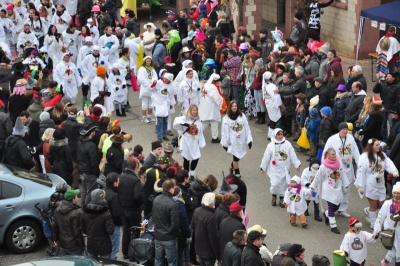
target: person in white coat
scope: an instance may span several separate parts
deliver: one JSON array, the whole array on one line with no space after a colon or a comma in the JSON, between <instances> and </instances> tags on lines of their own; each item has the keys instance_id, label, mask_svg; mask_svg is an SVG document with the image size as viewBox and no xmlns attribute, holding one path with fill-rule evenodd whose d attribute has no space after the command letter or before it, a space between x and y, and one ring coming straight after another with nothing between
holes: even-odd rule
<instances>
[{"instance_id":1,"label":"person in white coat","mask_svg":"<svg viewBox=\"0 0 400 266\"><path fill-rule=\"evenodd\" d=\"M116 64L113 64L111 73L109 75L108 79L108 84L110 88L114 95L114 107L116 111L116 115L119 117L125 117L126 115L125 110L125 106L127 102L128 88L126 83L125 76L121 74L118 63L114 63Z\"/></svg>"},{"instance_id":2,"label":"person in white coat","mask_svg":"<svg viewBox=\"0 0 400 266\"><path fill-rule=\"evenodd\" d=\"M200 90L200 84L198 80L194 79L194 70L189 68L190 69L186 69L185 78L185 79L180 82L179 85L177 92L177 101L181 106L181 113L182 115L186 113L190 105L194 105L198 106L200 102L201 93Z\"/></svg>"},{"instance_id":3,"label":"person in white coat","mask_svg":"<svg viewBox=\"0 0 400 266\"><path fill-rule=\"evenodd\" d=\"M142 37L144 47L144 51L146 56L152 56L152 52L156 39L155 33L156 27L153 23L150 22L144 25L145 32L143 34L143 39Z\"/></svg>"},{"instance_id":4,"label":"person in white coat","mask_svg":"<svg viewBox=\"0 0 400 266\"><path fill-rule=\"evenodd\" d=\"M99 66L96 71L97 76L95 77L91 83L91 85L90 89L91 95L90 99L94 106L94 104L98 104L103 105L106 111L106 113L112 113L114 110L114 96L113 92L110 88L109 86L109 82L106 77L107 69L103 66Z\"/></svg>"},{"instance_id":5,"label":"person in white coat","mask_svg":"<svg viewBox=\"0 0 400 266\"><path fill-rule=\"evenodd\" d=\"M31 29L35 35L39 42L39 45L42 46L43 44L44 38L47 33L48 27L48 26L44 19L40 17L40 15L38 11L34 11L33 17L31 18L29 18L24 22L30 24Z\"/></svg>"},{"instance_id":6,"label":"person in white coat","mask_svg":"<svg viewBox=\"0 0 400 266\"><path fill-rule=\"evenodd\" d=\"M67 11L66 10L64 5L62 4L58 4L57 6L57 10L52 19L51 24L56 26L59 33L62 33L67 30L69 24L71 19L71 17Z\"/></svg>"},{"instance_id":7,"label":"person in white coat","mask_svg":"<svg viewBox=\"0 0 400 266\"><path fill-rule=\"evenodd\" d=\"M204 132L211 124L212 143L220 143L220 139L218 137L218 124L221 120L221 116L220 111L222 104L222 96L220 95L216 86L216 82L220 79L220 75L213 73L202 89L201 94L199 108L199 114L202 119L203 128Z\"/></svg>"},{"instance_id":8,"label":"person in white coat","mask_svg":"<svg viewBox=\"0 0 400 266\"><path fill-rule=\"evenodd\" d=\"M392 249L388 251L381 263L382 266L389 266L389 263L394 260L396 265L399 265L400 261L400 225L395 226L400 220L400 182L397 182L392 189L392 198L385 201L380 210L376 219L374 227L374 234L379 234L383 230L394 230L394 240Z\"/></svg>"},{"instance_id":9,"label":"person in white coat","mask_svg":"<svg viewBox=\"0 0 400 266\"><path fill-rule=\"evenodd\" d=\"M285 191L291 179L289 172L289 168L291 164L295 167L298 172L302 171L300 167L301 163L297 157L293 147L290 142L285 140L283 133L283 129L277 128L273 130L271 137L271 143L269 143L265 151L261 162L260 169L263 174L267 174L270 179L270 192L272 195L272 206L276 206L277 202L277 195L281 196L279 204L284 209L284 203L283 203Z\"/></svg>"},{"instance_id":10,"label":"person in white coat","mask_svg":"<svg viewBox=\"0 0 400 266\"><path fill-rule=\"evenodd\" d=\"M163 141L161 140L169 141L169 138L167 136L167 126L168 122L169 110L172 109L175 103L174 92L174 86L172 82L174 77L172 73L166 73L157 81L156 81L150 86L152 94L152 100L154 108L155 115L157 118L157 123L156 128L158 141Z\"/></svg>"},{"instance_id":11,"label":"person in white coat","mask_svg":"<svg viewBox=\"0 0 400 266\"><path fill-rule=\"evenodd\" d=\"M14 25L14 29L15 31L9 35L10 39L10 42L13 44L9 46L14 48L12 48L11 49L14 58L18 57L18 47L15 49L15 46L18 40L18 38L24 27L24 21L17 12L14 11L14 7L12 4L8 4L6 8L7 14L7 18L11 20Z\"/></svg>"},{"instance_id":12,"label":"person in white coat","mask_svg":"<svg viewBox=\"0 0 400 266\"><path fill-rule=\"evenodd\" d=\"M10 48L11 53L10 54L11 59L16 59L17 55L15 47L15 40L16 40L15 36L17 33L16 27L12 20L10 18L6 17L7 12L3 12L5 11L3 10L1 11L0 12L0 24L3 28L5 32L6 38L6 42Z\"/></svg>"},{"instance_id":13,"label":"person in white coat","mask_svg":"<svg viewBox=\"0 0 400 266\"><path fill-rule=\"evenodd\" d=\"M157 80L157 74L155 70L154 70L152 58L149 56L144 57L143 65L139 69L137 75L138 84L140 84L140 88L139 99L141 99L142 105L142 123L150 123L150 121L156 121L152 119L153 106L151 98L151 92L150 87L153 82Z\"/></svg>"},{"instance_id":14,"label":"person in white coat","mask_svg":"<svg viewBox=\"0 0 400 266\"><path fill-rule=\"evenodd\" d=\"M82 46L79 50L77 60L77 67L81 69L81 65L84 60L86 56L93 53L93 47L94 49L93 43L93 39L91 36L87 36L86 38L85 36L85 45Z\"/></svg>"},{"instance_id":15,"label":"person in white coat","mask_svg":"<svg viewBox=\"0 0 400 266\"><path fill-rule=\"evenodd\" d=\"M180 84L184 79L185 81L186 73L187 69L192 69L193 67L193 61L189 60L184 60L182 64L182 69L178 74L175 79L175 84ZM198 81L199 81L198 73L196 72L193 73L193 78Z\"/></svg>"},{"instance_id":16,"label":"person in white coat","mask_svg":"<svg viewBox=\"0 0 400 266\"><path fill-rule=\"evenodd\" d=\"M77 10L78 0L64 0L65 6L66 9L69 14L73 17L77 14Z\"/></svg>"},{"instance_id":17,"label":"person in white coat","mask_svg":"<svg viewBox=\"0 0 400 266\"><path fill-rule=\"evenodd\" d=\"M376 218L376 211L381 208L386 198L386 192L384 172L386 171L391 174L396 178L399 176L398 170L390 158L385 155L381 150L380 145L380 141L374 138L369 140L364 153L359 158L357 166L357 178L354 185L357 186L360 197L366 196L370 205L365 210L369 215L370 225L373 229Z\"/></svg>"},{"instance_id":18,"label":"person in white coat","mask_svg":"<svg viewBox=\"0 0 400 266\"><path fill-rule=\"evenodd\" d=\"M317 158L312 158L310 161L309 167L305 168L302 173L301 178L302 186L309 188L310 185L313 181L319 169L320 165L320 160ZM317 222L322 222L322 219L319 214L319 195L315 195L309 200L307 200L307 210L305 211L305 215L309 217L309 212L308 207L311 199L313 201L314 207L314 220L319 221Z\"/></svg>"},{"instance_id":19,"label":"person in white coat","mask_svg":"<svg viewBox=\"0 0 400 266\"><path fill-rule=\"evenodd\" d=\"M29 56L31 51L39 46L39 42L35 35L31 30L29 23L25 23L24 26L24 31L19 34L17 44L18 51L22 54L23 54L24 59L25 58Z\"/></svg>"},{"instance_id":20,"label":"person in white coat","mask_svg":"<svg viewBox=\"0 0 400 266\"><path fill-rule=\"evenodd\" d=\"M62 32L64 44L67 46L69 51L72 55L71 59L74 63L77 60L78 52L79 47L80 49L82 35L80 31L76 29L76 25L74 24L70 24L66 31Z\"/></svg>"},{"instance_id":21,"label":"person in white coat","mask_svg":"<svg viewBox=\"0 0 400 266\"><path fill-rule=\"evenodd\" d=\"M276 85L272 82L272 73L268 71L263 74L262 88L262 92L264 103L266 107L270 121L268 129L268 136L267 140L271 140L271 135L273 131L277 126L278 122L279 122L282 115L280 109L281 104L282 106L282 101L277 89Z\"/></svg>"},{"instance_id":22,"label":"person in white coat","mask_svg":"<svg viewBox=\"0 0 400 266\"><path fill-rule=\"evenodd\" d=\"M311 192L312 193L321 185L322 190L321 194L321 198L327 201L328 209L324 214L325 219L325 223L331 227L331 231L336 234L340 234L340 231L338 230L334 213L338 210L343 198L343 194L346 194L350 184L345 173L344 173L342 165L339 159L336 155L336 152L334 148L329 148L324 154L322 162L318 172L310 186Z\"/></svg>"},{"instance_id":23,"label":"person in white coat","mask_svg":"<svg viewBox=\"0 0 400 266\"><path fill-rule=\"evenodd\" d=\"M311 196L310 191L301 185L301 178L297 176L293 176L287 190L286 190L284 198L284 204L287 209L287 212L290 213L290 222L292 226L297 226L296 220L298 215L303 228L305 228L308 226L307 219L304 213L307 209L307 204L306 200L308 200Z\"/></svg>"},{"instance_id":24,"label":"person in white coat","mask_svg":"<svg viewBox=\"0 0 400 266\"><path fill-rule=\"evenodd\" d=\"M167 134L168 136L172 136L174 135L171 130L172 128L172 114L176 113L175 112L176 96L176 89L177 89L175 85L176 83L173 81L172 80L173 86L171 92L173 94L174 98L174 105L173 103L172 108L169 109L169 113L167 121ZM165 69L161 69L159 72L160 81L164 76L164 75L168 73L169 72Z\"/></svg>"},{"instance_id":25,"label":"person in white coat","mask_svg":"<svg viewBox=\"0 0 400 266\"><path fill-rule=\"evenodd\" d=\"M346 255L350 260L350 266L357 265L366 265L365 261L367 257L367 243L373 243L378 236L377 234L372 234L366 231L362 231L362 223L356 218L350 218L349 221L350 230L345 234L339 249L345 251Z\"/></svg>"},{"instance_id":26,"label":"person in white coat","mask_svg":"<svg viewBox=\"0 0 400 266\"><path fill-rule=\"evenodd\" d=\"M80 86L81 82L81 78L78 72L76 65L70 61L70 56L68 52L63 55L63 60L57 65L53 73L53 79L58 82L59 86L62 86L64 94L70 97L72 104L76 103L76 99L78 91L78 87Z\"/></svg>"},{"instance_id":27,"label":"person in white coat","mask_svg":"<svg viewBox=\"0 0 400 266\"><path fill-rule=\"evenodd\" d=\"M83 76L82 81L82 93L84 98L87 98L88 93L90 86L90 84L97 75L96 73L98 66L102 65L109 69L109 64L105 57L100 53L100 47L98 46L93 46L93 53L86 56L81 64L81 71Z\"/></svg>"},{"instance_id":28,"label":"person in white coat","mask_svg":"<svg viewBox=\"0 0 400 266\"><path fill-rule=\"evenodd\" d=\"M221 144L226 151L233 156L233 160L231 164L231 168L233 169L235 175L240 178L241 176L240 172L239 161L246 155L247 151L247 147L251 149L253 141L250 128L246 116L242 112L239 107L237 101L231 101L228 107L227 112L222 121L221 130Z\"/></svg>"},{"instance_id":29,"label":"person in white coat","mask_svg":"<svg viewBox=\"0 0 400 266\"><path fill-rule=\"evenodd\" d=\"M323 154L330 148L335 149L337 155L342 164L344 173L345 173L350 184L355 180L355 171L353 165L353 159L356 164L359 160L360 154L353 136L350 134L348 134L348 126L346 122L339 123L338 133L330 137L325 144ZM345 217L350 217L350 214L347 212L350 192L350 188L347 193L345 193L342 201L338 210L339 214Z\"/></svg>"},{"instance_id":30,"label":"person in white coat","mask_svg":"<svg viewBox=\"0 0 400 266\"><path fill-rule=\"evenodd\" d=\"M189 171L189 173L191 180L194 180L195 174L195 170L198 164L199 159L201 156L200 150L206 145L204 137L202 128L202 124L198 115L198 107L195 105L190 105L187 112L185 116L176 117L174 121L174 128L178 131L180 138L180 147L181 154L184 159L184 170Z\"/></svg>"},{"instance_id":31,"label":"person in white coat","mask_svg":"<svg viewBox=\"0 0 400 266\"><path fill-rule=\"evenodd\" d=\"M98 46L100 46L101 50L101 52L105 57L108 61L110 65L117 62L119 58L119 42L118 38L114 35L112 34L113 30L111 26L107 26L104 31L104 35L101 36L98 41Z\"/></svg>"},{"instance_id":32,"label":"person in white coat","mask_svg":"<svg viewBox=\"0 0 400 266\"><path fill-rule=\"evenodd\" d=\"M140 37L132 38L132 32L131 35L127 36L124 42L125 47L128 47L130 52L130 59L132 62L134 70L135 75L136 74L139 66L138 65L138 60L141 56L143 59L143 45Z\"/></svg>"},{"instance_id":33,"label":"person in white coat","mask_svg":"<svg viewBox=\"0 0 400 266\"><path fill-rule=\"evenodd\" d=\"M97 45L98 41L98 40L100 37L99 30L97 26L96 27L94 20L92 18L88 18L90 19L87 19L87 26L89 27L91 38L92 36L95 45Z\"/></svg>"}]
</instances>

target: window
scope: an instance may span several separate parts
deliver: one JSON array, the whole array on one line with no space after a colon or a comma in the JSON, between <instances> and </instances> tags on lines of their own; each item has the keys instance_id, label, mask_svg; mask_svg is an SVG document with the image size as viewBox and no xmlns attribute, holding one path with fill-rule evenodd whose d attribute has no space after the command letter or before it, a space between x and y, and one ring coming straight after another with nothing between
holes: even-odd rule
<instances>
[{"instance_id":1,"label":"window","mask_svg":"<svg viewBox=\"0 0 400 266\"><path fill-rule=\"evenodd\" d=\"M332 5L338 8L345 9L347 10L348 0L335 0L333 4Z\"/></svg>"},{"instance_id":2,"label":"window","mask_svg":"<svg viewBox=\"0 0 400 266\"><path fill-rule=\"evenodd\" d=\"M22 192L22 188L17 185L8 182L2 181L0 183L0 200L3 199L15 198L20 196Z\"/></svg>"}]
</instances>

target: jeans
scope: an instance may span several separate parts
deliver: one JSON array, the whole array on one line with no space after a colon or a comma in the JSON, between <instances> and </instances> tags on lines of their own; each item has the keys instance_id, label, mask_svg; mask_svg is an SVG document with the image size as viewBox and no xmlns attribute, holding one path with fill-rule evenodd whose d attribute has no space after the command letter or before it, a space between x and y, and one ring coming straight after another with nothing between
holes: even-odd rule
<instances>
[{"instance_id":1,"label":"jeans","mask_svg":"<svg viewBox=\"0 0 400 266\"><path fill-rule=\"evenodd\" d=\"M216 259L205 259L199 258L199 265L202 266L214 266L215 264Z\"/></svg>"},{"instance_id":2,"label":"jeans","mask_svg":"<svg viewBox=\"0 0 400 266\"><path fill-rule=\"evenodd\" d=\"M157 138L160 139L167 136L167 130L168 120L168 116L166 117L158 117L157 115Z\"/></svg>"},{"instance_id":3,"label":"jeans","mask_svg":"<svg viewBox=\"0 0 400 266\"><path fill-rule=\"evenodd\" d=\"M82 207L91 202L91 192L96 189L98 188L97 183L97 181L96 183L98 177L94 175L91 175L83 174L82 188L81 195L81 205Z\"/></svg>"},{"instance_id":4,"label":"jeans","mask_svg":"<svg viewBox=\"0 0 400 266\"><path fill-rule=\"evenodd\" d=\"M240 86L232 86L232 91L233 95L232 96L232 100L234 100L239 103L240 98L239 94Z\"/></svg>"},{"instance_id":5,"label":"jeans","mask_svg":"<svg viewBox=\"0 0 400 266\"><path fill-rule=\"evenodd\" d=\"M164 264L164 259L166 255L166 257L168 262L168 266L176 266L178 257L177 255L178 251L178 242L177 238L172 240L167 241L163 241L155 240L155 266L163 266Z\"/></svg>"},{"instance_id":6,"label":"jeans","mask_svg":"<svg viewBox=\"0 0 400 266\"><path fill-rule=\"evenodd\" d=\"M141 211L139 210L135 211L127 210L122 210L123 233L122 240L122 252L124 256L128 256L128 252L129 244L131 239L130 228L133 226L140 226L141 220ZM135 237L139 237L139 232L136 232L136 233Z\"/></svg>"},{"instance_id":7,"label":"jeans","mask_svg":"<svg viewBox=\"0 0 400 266\"><path fill-rule=\"evenodd\" d=\"M391 116L389 112L386 112L384 118L382 129L382 141L388 143L388 136L389 138L388 125L387 125L389 122L389 128L391 128L393 123L392 120ZM390 111L389 109L388 111Z\"/></svg>"},{"instance_id":8,"label":"jeans","mask_svg":"<svg viewBox=\"0 0 400 266\"><path fill-rule=\"evenodd\" d=\"M118 259L119 248L120 244L121 228L122 227L114 224L114 232L111 236L112 247L111 258L111 259L116 260Z\"/></svg>"},{"instance_id":9,"label":"jeans","mask_svg":"<svg viewBox=\"0 0 400 266\"><path fill-rule=\"evenodd\" d=\"M266 112L266 108L265 104L262 103L263 97L263 93L261 89L259 90L254 90L254 96L256 104L256 108L257 112Z\"/></svg>"}]
</instances>

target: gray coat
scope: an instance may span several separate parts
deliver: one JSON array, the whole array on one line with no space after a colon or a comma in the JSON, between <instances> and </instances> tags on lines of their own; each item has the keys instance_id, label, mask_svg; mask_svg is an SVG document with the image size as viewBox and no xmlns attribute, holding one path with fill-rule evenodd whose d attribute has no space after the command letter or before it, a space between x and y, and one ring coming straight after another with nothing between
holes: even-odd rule
<instances>
[{"instance_id":1,"label":"gray coat","mask_svg":"<svg viewBox=\"0 0 400 266\"><path fill-rule=\"evenodd\" d=\"M166 56L166 48L163 42L157 42L155 45L152 57L153 62L155 67L160 68L164 66L164 59Z\"/></svg>"}]
</instances>

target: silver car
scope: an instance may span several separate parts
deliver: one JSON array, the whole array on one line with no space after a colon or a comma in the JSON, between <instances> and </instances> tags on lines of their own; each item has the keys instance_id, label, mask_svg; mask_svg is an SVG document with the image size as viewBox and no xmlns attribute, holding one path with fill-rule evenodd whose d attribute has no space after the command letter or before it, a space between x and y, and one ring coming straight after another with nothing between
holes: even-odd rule
<instances>
[{"instance_id":1,"label":"silver car","mask_svg":"<svg viewBox=\"0 0 400 266\"><path fill-rule=\"evenodd\" d=\"M41 242L43 235L43 231L39 212L35 205L43 209L47 209L49 198L55 191L57 184L65 181L59 176L52 174L33 173L26 170L4 164L0 164L0 244L4 244L12 251L16 253L28 253L35 249Z\"/></svg>"}]
</instances>

